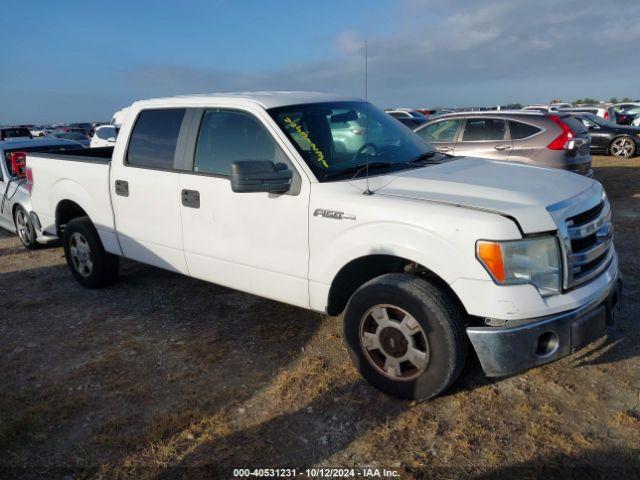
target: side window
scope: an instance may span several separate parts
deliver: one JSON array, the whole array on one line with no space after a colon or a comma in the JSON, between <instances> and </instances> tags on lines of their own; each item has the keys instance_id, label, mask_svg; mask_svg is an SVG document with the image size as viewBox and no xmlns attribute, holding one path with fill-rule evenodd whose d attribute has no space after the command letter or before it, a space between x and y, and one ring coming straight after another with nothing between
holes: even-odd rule
<instances>
[{"instance_id":1,"label":"side window","mask_svg":"<svg viewBox=\"0 0 640 480\"><path fill-rule=\"evenodd\" d=\"M231 171L231 164L236 161L251 160L266 160L289 163L285 156L270 133L252 116L244 112L228 110L210 110L205 112L202 120L197 142L194 161L194 171L229 176Z\"/></svg>"},{"instance_id":2,"label":"side window","mask_svg":"<svg viewBox=\"0 0 640 480\"><path fill-rule=\"evenodd\" d=\"M443 120L430 125L417 131L416 133L423 137L428 142L454 142L456 134L461 123L461 119L450 119L448 120Z\"/></svg>"},{"instance_id":3,"label":"side window","mask_svg":"<svg viewBox=\"0 0 640 480\"><path fill-rule=\"evenodd\" d=\"M133 128L127 152L126 163L133 166L168 169L172 169L177 141L183 118L185 113L185 109L149 109L141 112Z\"/></svg>"},{"instance_id":4,"label":"side window","mask_svg":"<svg viewBox=\"0 0 640 480\"><path fill-rule=\"evenodd\" d=\"M511 133L511 139L515 140L527 138L532 136L536 134L542 130L531 125L525 123L514 121L509 121L510 135Z\"/></svg>"},{"instance_id":5,"label":"side window","mask_svg":"<svg viewBox=\"0 0 640 480\"><path fill-rule=\"evenodd\" d=\"M462 141L481 141L502 140L506 140L506 121L498 119L474 118L467 118L464 132L462 137Z\"/></svg>"},{"instance_id":6,"label":"side window","mask_svg":"<svg viewBox=\"0 0 640 480\"><path fill-rule=\"evenodd\" d=\"M592 128L596 126L597 125L588 119L583 117L579 117L583 125L588 128Z\"/></svg>"}]
</instances>

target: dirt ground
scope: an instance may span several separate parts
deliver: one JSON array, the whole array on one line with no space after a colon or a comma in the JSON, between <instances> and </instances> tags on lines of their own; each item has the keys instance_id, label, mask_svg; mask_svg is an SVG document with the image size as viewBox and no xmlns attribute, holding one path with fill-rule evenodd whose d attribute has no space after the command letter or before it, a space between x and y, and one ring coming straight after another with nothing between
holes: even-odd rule
<instances>
[{"instance_id":1,"label":"dirt ground","mask_svg":"<svg viewBox=\"0 0 640 480\"><path fill-rule=\"evenodd\" d=\"M613 205L617 247L625 280L623 316L608 332L608 337L565 359L507 379L486 379L472 358L458 383L445 395L428 402L410 403L385 396L360 379L350 364L342 339L340 318L328 317L131 262L124 262L119 284L100 292L81 288L68 273L60 247L27 252L17 238L2 231L0 240L0 478L128 479L139 478L233 478L232 468L384 467L397 471L400 478L640 478L640 241L640 158L624 161L595 157L595 176L605 185Z\"/></svg>"}]
</instances>

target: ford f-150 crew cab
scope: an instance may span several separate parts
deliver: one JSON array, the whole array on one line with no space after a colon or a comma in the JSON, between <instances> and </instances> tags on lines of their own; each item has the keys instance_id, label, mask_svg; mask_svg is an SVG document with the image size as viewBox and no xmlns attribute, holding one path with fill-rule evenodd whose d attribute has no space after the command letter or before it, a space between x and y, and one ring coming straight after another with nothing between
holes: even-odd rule
<instances>
[{"instance_id":1,"label":"ford f-150 crew cab","mask_svg":"<svg viewBox=\"0 0 640 480\"><path fill-rule=\"evenodd\" d=\"M115 146L76 152L28 154L27 161L33 208L43 231L62 237L67 264L77 281L90 289L108 285L117 279L119 257L125 257L225 286L332 315L344 314L344 334L351 358L362 375L381 390L403 398L429 398L445 390L459 375L471 345L488 376L506 376L565 356L603 335L620 304L621 279L612 238L611 209L602 185L595 180L564 171L472 158L454 158L438 152L377 107L361 100L316 93L290 92L262 92L242 94L199 95L140 101L128 108ZM264 319L277 328L278 318Z\"/></svg>"}]
</instances>

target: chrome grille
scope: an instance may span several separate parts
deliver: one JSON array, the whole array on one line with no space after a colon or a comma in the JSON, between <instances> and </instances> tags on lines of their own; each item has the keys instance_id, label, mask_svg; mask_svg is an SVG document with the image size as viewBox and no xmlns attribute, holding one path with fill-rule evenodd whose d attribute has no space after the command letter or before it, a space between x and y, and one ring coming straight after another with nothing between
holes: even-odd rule
<instances>
[{"instance_id":1,"label":"chrome grille","mask_svg":"<svg viewBox=\"0 0 640 480\"><path fill-rule=\"evenodd\" d=\"M563 260L563 289L566 291L581 285L605 271L615 256L615 250L613 244L613 231L610 204L599 182L593 182L590 188L577 195L547 207L548 211L557 225Z\"/></svg>"},{"instance_id":2,"label":"chrome grille","mask_svg":"<svg viewBox=\"0 0 640 480\"><path fill-rule=\"evenodd\" d=\"M611 222L611 212L609 204L605 197L596 205L578 214L571 216L565 220L565 228L560 230L566 232L566 237L563 241L566 261L565 288L569 289L577 286L595 277L604 271L609 264L614 253L612 246L613 234L613 226Z\"/></svg>"}]
</instances>

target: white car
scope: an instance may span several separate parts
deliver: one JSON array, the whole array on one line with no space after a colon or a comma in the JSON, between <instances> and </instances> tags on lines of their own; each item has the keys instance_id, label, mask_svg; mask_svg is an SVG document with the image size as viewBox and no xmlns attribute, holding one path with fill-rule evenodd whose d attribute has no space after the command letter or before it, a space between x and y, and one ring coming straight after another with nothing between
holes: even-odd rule
<instances>
[{"instance_id":1,"label":"white car","mask_svg":"<svg viewBox=\"0 0 640 480\"><path fill-rule=\"evenodd\" d=\"M455 159L432 149L426 142L379 109L358 99L306 92L261 92L253 93L186 96L136 102L130 107L113 150L30 154L26 161L33 183L32 204L44 232L61 236L69 270L81 286L100 288L117 280L120 256L318 312L344 316L344 334L349 353L361 374L379 389L402 398L424 399L439 394L456 380L465 362L469 340L487 376L505 376L561 358L602 336L619 305L621 286L618 259L612 240L611 209L603 188L596 180L564 171L472 158ZM337 149L332 130L348 118L366 118L381 130L363 143L344 143ZM272 328L278 329L278 320L257 311Z\"/></svg>"},{"instance_id":2,"label":"white car","mask_svg":"<svg viewBox=\"0 0 640 480\"><path fill-rule=\"evenodd\" d=\"M96 127L93 135L91 139L90 146L92 148L114 146L116 142L116 140L118 133L118 128L113 125L104 125Z\"/></svg>"},{"instance_id":3,"label":"white car","mask_svg":"<svg viewBox=\"0 0 640 480\"><path fill-rule=\"evenodd\" d=\"M34 138L37 137L42 137L46 135L47 133L45 127L41 126L37 126L30 129L31 134Z\"/></svg>"},{"instance_id":4,"label":"white car","mask_svg":"<svg viewBox=\"0 0 640 480\"><path fill-rule=\"evenodd\" d=\"M560 108L557 110L563 112L586 113L590 113L598 116L606 120L613 120L615 124L615 111L613 107L595 106L585 106L583 107Z\"/></svg>"},{"instance_id":5,"label":"white car","mask_svg":"<svg viewBox=\"0 0 640 480\"><path fill-rule=\"evenodd\" d=\"M31 203L25 170L27 153L45 149L50 152L65 149L75 149L81 147L75 142L65 140L45 138L41 139L27 139L19 138L0 141L0 227L13 233L17 233L24 246L29 249L35 248L41 243L45 243L54 237L42 234L34 224L31 214Z\"/></svg>"},{"instance_id":6,"label":"white car","mask_svg":"<svg viewBox=\"0 0 640 480\"><path fill-rule=\"evenodd\" d=\"M527 106L523 107L522 110L531 111L557 111L562 108L569 108L573 106L568 103L551 103L549 104L534 104Z\"/></svg>"}]
</instances>

